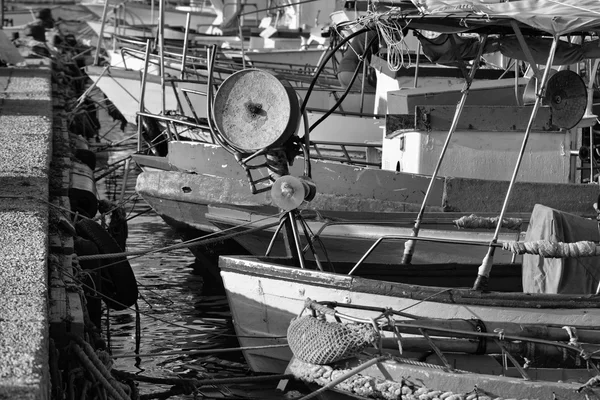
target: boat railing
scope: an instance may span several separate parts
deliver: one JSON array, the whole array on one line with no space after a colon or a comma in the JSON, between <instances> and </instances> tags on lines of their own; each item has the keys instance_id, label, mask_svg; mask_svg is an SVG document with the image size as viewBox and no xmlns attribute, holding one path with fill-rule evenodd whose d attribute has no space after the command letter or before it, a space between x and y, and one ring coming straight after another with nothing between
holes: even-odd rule
<instances>
[{"instance_id":1,"label":"boat railing","mask_svg":"<svg viewBox=\"0 0 600 400\"><path fill-rule=\"evenodd\" d=\"M235 72L241 69L243 65L242 58L245 59L247 67L258 68L287 73L292 72L298 73L310 79L317 66L306 63L302 64L286 62L282 62L258 60L251 60L248 55L252 53L247 51L243 55L239 52L239 56L229 50L225 52L219 52L214 65L219 68L231 69L231 73ZM188 48L186 59L189 59L196 63L206 64L205 56L199 56L195 53L198 51L205 52L207 45L196 45ZM319 76L326 78L332 78L337 79L335 70L331 67L325 67ZM176 59L183 59L182 49L172 46L165 46L178 49L173 52L165 51L165 55L168 55ZM138 43L142 47L144 44ZM325 48L323 52L328 51Z\"/></svg>"},{"instance_id":2,"label":"boat railing","mask_svg":"<svg viewBox=\"0 0 600 400\"><path fill-rule=\"evenodd\" d=\"M380 168L381 164L376 156L371 157L370 152L381 152L381 143L361 143L341 142L319 141L311 141L309 151L312 149L310 156L313 159L342 162L354 165L374 167ZM156 119L165 122L168 130L168 136L172 137L176 140L181 140L178 133L177 129L173 129L175 125L179 124L191 129L199 129L208 133L210 128L207 124L203 124L194 112L193 121L169 116L157 115L144 112L138 112L139 116ZM185 94L190 93L198 95L206 95L206 93L197 91L190 89L182 88L181 91ZM193 110L193 106L187 97L188 104ZM211 145L216 143L214 141L210 141ZM175 78L174 81L182 81ZM349 150L353 148L358 150Z\"/></svg>"},{"instance_id":3,"label":"boat railing","mask_svg":"<svg viewBox=\"0 0 600 400\"><path fill-rule=\"evenodd\" d=\"M421 241L459 245L482 246L489 247L491 242L481 240L432 237L427 237L421 236L415 237L411 235L383 235L378 237L351 269L347 275L352 275L379 246L384 242L396 241L417 240ZM321 227L307 238L308 242L302 250L303 253L314 247L315 242L320 242L320 238L326 229L344 225L377 224L384 225L394 223L398 223L398 221L387 221L383 222L377 221L365 221L361 222L353 221L325 221ZM503 247L502 243L495 243L494 247ZM516 255L513 254L512 263L516 262ZM520 237L521 233L515 233L515 237ZM441 221L430 221L437 224ZM322 268L319 261L316 263ZM456 220L451 222L456 225ZM442 221L448 225L448 221ZM411 222L407 219L406 223Z\"/></svg>"},{"instance_id":4,"label":"boat railing","mask_svg":"<svg viewBox=\"0 0 600 400\"><path fill-rule=\"evenodd\" d=\"M311 158L316 159L346 163L356 165L380 168L381 166L380 157L371 154L381 152L382 146L381 142L377 143L360 143L321 141L314 141L310 140L310 148L315 152L311 152Z\"/></svg>"},{"instance_id":5,"label":"boat railing","mask_svg":"<svg viewBox=\"0 0 600 400\"><path fill-rule=\"evenodd\" d=\"M113 11L115 19L115 26L118 26L120 20L125 21L127 16L131 17L131 20L135 23L137 20L139 24L144 24L143 19L138 14L134 12L129 8L127 6L127 2L123 1L112 6Z\"/></svg>"},{"instance_id":6,"label":"boat railing","mask_svg":"<svg viewBox=\"0 0 600 400\"><path fill-rule=\"evenodd\" d=\"M323 113L330 112L333 114L338 114L346 116L354 116L366 118L370 118L383 120L387 117L381 114L377 114L364 112L346 111L342 110L338 111L339 110L332 111L328 109L323 109L311 107L307 107L306 110L308 112L312 112ZM336 91L332 91L334 94ZM328 90L326 91L330 91L332 90Z\"/></svg>"},{"instance_id":7,"label":"boat railing","mask_svg":"<svg viewBox=\"0 0 600 400\"><path fill-rule=\"evenodd\" d=\"M383 241L414 240L428 242L442 243L456 245L461 245L480 246L487 247L492 246L496 248L502 248L502 243L496 243L490 244L490 241L459 239L455 239L418 236L417 237L410 235L384 235L377 239L353 267L348 273L348 275L352 275L360 265L362 265L368 257ZM514 263L517 258L513 255L512 263Z\"/></svg>"},{"instance_id":8,"label":"boat railing","mask_svg":"<svg viewBox=\"0 0 600 400\"><path fill-rule=\"evenodd\" d=\"M311 73L305 65L289 64L265 62L258 62L256 67L268 70L287 80L296 87L307 86L311 81L312 77ZM240 64L232 60L225 58L221 58L216 61L213 72L220 80L224 79L231 74L240 70ZM183 67L187 75L196 76L207 76L197 71L206 71L206 59L200 56L192 55L186 55L186 63ZM145 54L143 50L130 47L121 47L120 54L123 62L123 66L127 69L126 55L140 60L144 60ZM320 79L319 86L330 90L335 89L340 90L338 81L332 71L325 71L324 77ZM176 64L180 67L184 56L180 53L164 51L164 60L171 63ZM148 63L156 66L160 65L160 55L150 53ZM131 44L139 44L134 41L130 41ZM289 65L291 68L284 68Z\"/></svg>"}]
</instances>

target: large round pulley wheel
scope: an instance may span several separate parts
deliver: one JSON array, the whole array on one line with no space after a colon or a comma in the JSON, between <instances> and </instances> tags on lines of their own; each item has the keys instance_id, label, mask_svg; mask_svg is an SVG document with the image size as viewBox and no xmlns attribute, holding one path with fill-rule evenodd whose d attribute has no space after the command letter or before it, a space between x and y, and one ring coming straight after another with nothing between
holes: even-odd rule
<instances>
[{"instance_id":1,"label":"large round pulley wheel","mask_svg":"<svg viewBox=\"0 0 600 400\"><path fill-rule=\"evenodd\" d=\"M234 148L250 153L272 146L282 144L297 131L300 120L299 102L295 91L287 81L281 80L271 73L258 69L246 69L233 74L222 83L215 96L213 111L215 122L220 133Z\"/></svg>"},{"instance_id":2,"label":"large round pulley wheel","mask_svg":"<svg viewBox=\"0 0 600 400\"><path fill-rule=\"evenodd\" d=\"M316 193L316 186L308 177L295 177L290 175L286 175L279 178L274 182L271 188L271 197L275 205L286 211L290 211L296 209L305 201L309 201L313 199Z\"/></svg>"},{"instance_id":3,"label":"large round pulley wheel","mask_svg":"<svg viewBox=\"0 0 600 400\"><path fill-rule=\"evenodd\" d=\"M563 70L554 74L548 81L544 97L545 103L551 107L552 111L552 123L561 128L570 129L577 125L584 116L587 104L587 89L584 81L577 73L567 70Z\"/></svg>"}]
</instances>

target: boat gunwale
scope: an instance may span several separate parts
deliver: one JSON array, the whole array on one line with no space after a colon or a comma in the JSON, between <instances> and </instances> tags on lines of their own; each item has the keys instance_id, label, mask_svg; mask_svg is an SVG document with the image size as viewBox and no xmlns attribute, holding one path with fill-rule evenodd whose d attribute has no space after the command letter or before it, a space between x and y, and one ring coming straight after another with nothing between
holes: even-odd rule
<instances>
[{"instance_id":1,"label":"boat gunwale","mask_svg":"<svg viewBox=\"0 0 600 400\"><path fill-rule=\"evenodd\" d=\"M324 287L330 287L368 294L391 296L421 301L456 304L498 307L544 309L593 309L600 308L600 296L588 294L553 294L479 291L468 288L448 288L442 291L440 287L409 284L371 279L358 276L332 273L309 269L304 269L275 264L278 259L274 257L269 260L262 260L258 257L252 256L219 256L219 267L221 271L234 272L252 276L256 276L293 282L301 282Z\"/></svg>"}]
</instances>

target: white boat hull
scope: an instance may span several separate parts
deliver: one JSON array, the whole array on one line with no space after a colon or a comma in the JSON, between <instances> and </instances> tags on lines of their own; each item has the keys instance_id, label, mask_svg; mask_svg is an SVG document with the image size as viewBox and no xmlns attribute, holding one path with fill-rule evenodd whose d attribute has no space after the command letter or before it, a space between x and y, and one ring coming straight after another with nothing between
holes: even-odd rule
<instances>
[{"instance_id":1,"label":"white boat hull","mask_svg":"<svg viewBox=\"0 0 600 400\"><path fill-rule=\"evenodd\" d=\"M493 306L487 305L483 294L479 305L456 298L456 303L436 301L436 295L427 300L413 298L410 290L399 296L388 295L393 285L383 281L375 288L366 289L352 276L280 266L242 257L220 257L221 275L229 301L237 334L242 347L286 343L286 334L290 321L301 312L307 299L374 307L379 309L388 307L422 317L446 319L477 319L485 321L524 324L539 324L559 326L600 326L600 308L539 308L530 304L519 307ZM254 372L282 373L291 358L291 351L287 347L256 350L248 350L243 353ZM363 318L378 317L379 312L351 309L344 309L344 313ZM440 287L437 298L441 298L449 289ZM538 294L531 299L535 305L535 297L544 297ZM418 291L418 286L411 286L414 291Z\"/></svg>"}]
</instances>

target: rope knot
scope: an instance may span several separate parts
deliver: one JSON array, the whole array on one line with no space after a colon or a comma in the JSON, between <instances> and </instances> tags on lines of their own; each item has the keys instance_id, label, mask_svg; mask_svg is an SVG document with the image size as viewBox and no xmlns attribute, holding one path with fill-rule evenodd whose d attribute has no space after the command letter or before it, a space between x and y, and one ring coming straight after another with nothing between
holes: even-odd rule
<instances>
[{"instance_id":1,"label":"rope knot","mask_svg":"<svg viewBox=\"0 0 600 400\"><path fill-rule=\"evenodd\" d=\"M495 331L493 332L498 333L498 336L499 340L504 340L505 335L504 333L504 329L500 328L497 328L493 330Z\"/></svg>"},{"instance_id":2,"label":"rope knot","mask_svg":"<svg viewBox=\"0 0 600 400\"><path fill-rule=\"evenodd\" d=\"M578 342L578 336L576 332L576 328L574 327L567 326L563 326L562 329L565 329L569 336L569 345L579 348L581 346Z\"/></svg>"}]
</instances>

